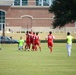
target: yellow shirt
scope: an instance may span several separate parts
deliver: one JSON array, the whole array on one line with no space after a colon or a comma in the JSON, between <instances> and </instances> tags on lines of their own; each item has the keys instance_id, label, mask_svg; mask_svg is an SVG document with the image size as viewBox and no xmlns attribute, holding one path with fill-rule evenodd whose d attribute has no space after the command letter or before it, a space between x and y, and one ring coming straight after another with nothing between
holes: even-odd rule
<instances>
[{"instance_id":1,"label":"yellow shirt","mask_svg":"<svg viewBox=\"0 0 76 75\"><path fill-rule=\"evenodd\" d=\"M68 36L67 37L67 42L68 44L72 44L72 40L75 38L70 35Z\"/></svg>"},{"instance_id":2,"label":"yellow shirt","mask_svg":"<svg viewBox=\"0 0 76 75\"><path fill-rule=\"evenodd\" d=\"M23 39L18 41L19 42L19 46L23 46L24 44L24 40Z\"/></svg>"}]
</instances>

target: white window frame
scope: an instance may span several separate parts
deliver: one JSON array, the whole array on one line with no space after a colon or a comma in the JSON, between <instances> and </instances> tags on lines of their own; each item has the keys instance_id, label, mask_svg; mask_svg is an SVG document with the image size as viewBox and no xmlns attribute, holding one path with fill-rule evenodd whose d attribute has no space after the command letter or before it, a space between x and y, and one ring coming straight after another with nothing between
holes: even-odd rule
<instances>
[{"instance_id":1,"label":"white window frame","mask_svg":"<svg viewBox=\"0 0 76 75\"><path fill-rule=\"evenodd\" d=\"M43 4L44 0L38 0L39 2L38 3L42 5L40 6L44 6L44 2ZM49 5L47 6L51 6L51 4L52 0L48 0ZM46 0L46 2L47 2L47 1Z\"/></svg>"}]
</instances>

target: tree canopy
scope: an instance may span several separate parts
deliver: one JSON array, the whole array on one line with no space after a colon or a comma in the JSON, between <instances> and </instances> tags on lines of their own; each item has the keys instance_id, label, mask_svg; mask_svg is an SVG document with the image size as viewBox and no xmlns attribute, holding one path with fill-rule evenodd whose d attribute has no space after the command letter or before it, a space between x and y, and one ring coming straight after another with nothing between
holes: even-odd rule
<instances>
[{"instance_id":1,"label":"tree canopy","mask_svg":"<svg viewBox=\"0 0 76 75\"><path fill-rule=\"evenodd\" d=\"M49 12L54 14L55 15L54 20L52 26L53 24L53 28L60 27L62 27L66 25L64 24L73 23L76 21L76 0L53 0L52 4L49 8Z\"/></svg>"}]
</instances>

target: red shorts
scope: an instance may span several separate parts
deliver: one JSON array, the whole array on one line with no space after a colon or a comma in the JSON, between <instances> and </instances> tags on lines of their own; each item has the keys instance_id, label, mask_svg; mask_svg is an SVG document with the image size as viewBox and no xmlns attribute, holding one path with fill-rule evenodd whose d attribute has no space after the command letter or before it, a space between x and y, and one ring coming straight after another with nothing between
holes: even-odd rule
<instances>
[{"instance_id":1,"label":"red shorts","mask_svg":"<svg viewBox=\"0 0 76 75\"><path fill-rule=\"evenodd\" d=\"M48 42L48 48L49 46L53 47L53 43L52 42Z\"/></svg>"},{"instance_id":2,"label":"red shorts","mask_svg":"<svg viewBox=\"0 0 76 75\"><path fill-rule=\"evenodd\" d=\"M34 42L36 43L34 44L39 46L40 44L40 42Z\"/></svg>"},{"instance_id":3,"label":"red shorts","mask_svg":"<svg viewBox=\"0 0 76 75\"><path fill-rule=\"evenodd\" d=\"M32 43L26 41L26 44L29 45Z\"/></svg>"}]
</instances>

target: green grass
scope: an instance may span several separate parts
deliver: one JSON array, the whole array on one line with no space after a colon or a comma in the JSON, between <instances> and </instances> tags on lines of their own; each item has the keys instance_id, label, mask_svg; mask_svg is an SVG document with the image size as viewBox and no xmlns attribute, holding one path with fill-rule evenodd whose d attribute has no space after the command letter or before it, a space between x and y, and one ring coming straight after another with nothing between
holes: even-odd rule
<instances>
[{"instance_id":1,"label":"green grass","mask_svg":"<svg viewBox=\"0 0 76 75\"><path fill-rule=\"evenodd\" d=\"M74 42L72 49L72 53L71 57L68 57L67 55L66 44L64 43L59 43L61 44L56 43L54 44L53 51L50 55L50 53L46 43L41 43L42 50L41 52L39 51L34 51L36 52L30 51L24 51L20 50L22 51L17 50L17 45L13 44L14 45L10 44L4 44L0 47L2 47L2 50L0 50L0 75L76 75L76 45Z\"/></svg>"}]
</instances>

